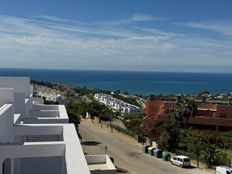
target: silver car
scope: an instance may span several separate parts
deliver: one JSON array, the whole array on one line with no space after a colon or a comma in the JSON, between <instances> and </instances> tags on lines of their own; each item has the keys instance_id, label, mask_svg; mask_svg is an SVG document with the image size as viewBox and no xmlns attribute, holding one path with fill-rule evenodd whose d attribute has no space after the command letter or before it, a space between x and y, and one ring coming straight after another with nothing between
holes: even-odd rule
<instances>
[{"instance_id":1,"label":"silver car","mask_svg":"<svg viewBox=\"0 0 232 174\"><path fill-rule=\"evenodd\" d=\"M176 165L182 167L187 167L191 166L191 161L189 157L181 155L177 156L173 157L175 158L171 158L170 162L172 163L170 164Z\"/></svg>"}]
</instances>

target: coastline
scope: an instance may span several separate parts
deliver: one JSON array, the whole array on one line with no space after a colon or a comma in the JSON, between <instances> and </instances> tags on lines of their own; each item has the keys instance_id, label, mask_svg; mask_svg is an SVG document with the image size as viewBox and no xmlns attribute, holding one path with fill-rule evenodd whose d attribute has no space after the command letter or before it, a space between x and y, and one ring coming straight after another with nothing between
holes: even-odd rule
<instances>
[{"instance_id":1,"label":"coastline","mask_svg":"<svg viewBox=\"0 0 232 174\"><path fill-rule=\"evenodd\" d=\"M35 69L16 69L0 68L0 76L28 76L33 80L49 82L54 83L64 83L73 85L77 87L86 87L92 89L99 89L103 90L127 92L131 94L144 95L148 95L153 94L158 95L163 94L161 95L194 94L199 93L204 91L208 91L213 94L230 93L232 90L232 74L210 73L184 73L154 72L120 71L101 71L79 70L57 70Z\"/></svg>"}]
</instances>

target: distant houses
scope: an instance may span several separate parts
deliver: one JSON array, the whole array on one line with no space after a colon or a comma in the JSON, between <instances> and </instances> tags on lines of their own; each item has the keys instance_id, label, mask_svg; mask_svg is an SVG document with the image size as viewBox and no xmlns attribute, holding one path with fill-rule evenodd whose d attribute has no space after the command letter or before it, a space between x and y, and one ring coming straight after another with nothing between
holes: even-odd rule
<instances>
[{"instance_id":1,"label":"distant houses","mask_svg":"<svg viewBox=\"0 0 232 174\"><path fill-rule=\"evenodd\" d=\"M136 114L140 114L142 112L140 107L127 103L121 100L115 98L110 95L101 93L96 93L94 96L97 101L104 104L112 109L114 110L112 111L119 112L122 116L125 115L132 114L132 115Z\"/></svg>"},{"instance_id":2,"label":"distant houses","mask_svg":"<svg viewBox=\"0 0 232 174\"><path fill-rule=\"evenodd\" d=\"M37 85L34 84L33 87L34 85L34 90L38 99L35 99L35 102L37 102L41 104L43 104L39 102L41 102L39 98L42 98L46 100L47 101L48 101L59 104L67 106L66 105L68 104L68 100L65 97L61 92L50 88L45 86Z\"/></svg>"}]
</instances>

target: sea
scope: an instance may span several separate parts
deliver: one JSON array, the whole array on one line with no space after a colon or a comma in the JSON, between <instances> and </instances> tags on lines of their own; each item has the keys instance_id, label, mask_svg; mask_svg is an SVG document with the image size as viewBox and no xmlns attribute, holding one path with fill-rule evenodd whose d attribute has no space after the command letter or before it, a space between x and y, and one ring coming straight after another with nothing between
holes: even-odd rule
<instances>
[{"instance_id":1,"label":"sea","mask_svg":"<svg viewBox=\"0 0 232 174\"><path fill-rule=\"evenodd\" d=\"M211 93L218 94L226 94L232 92L232 74L214 73L194 73L160 72L149 72L115 71L100 71L78 70L58 70L36 69L8 69L2 68L0 71L0 76L25 76L29 77L33 80L49 82L64 83L70 84L79 87L85 87L93 89L98 89L114 91L119 90L122 92L127 92L131 94L149 95L153 94L154 95L164 95L191 94L195 94L201 92L207 91Z\"/></svg>"}]
</instances>

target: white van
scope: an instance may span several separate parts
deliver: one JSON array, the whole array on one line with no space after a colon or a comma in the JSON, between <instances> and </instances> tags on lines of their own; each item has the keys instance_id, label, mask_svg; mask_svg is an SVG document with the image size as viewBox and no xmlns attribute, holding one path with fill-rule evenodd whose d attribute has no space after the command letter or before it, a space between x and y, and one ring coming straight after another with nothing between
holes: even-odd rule
<instances>
[{"instance_id":1,"label":"white van","mask_svg":"<svg viewBox=\"0 0 232 174\"><path fill-rule=\"evenodd\" d=\"M216 169L216 174L232 174L232 168L231 167L223 166L217 166Z\"/></svg>"},{"instance_id":2,"label":"white van","mask_svg":"<svg viewBox=\"0 0 232 174\"><path fill-rule=\"evenodd\" d=\"M173 157L175 158L171 158L170 162L172 163L170 164L176 165L182 167L187 167L191 166L191 162L189 157L181 155L177 156Z\"/></svg>"}]
</instances>

